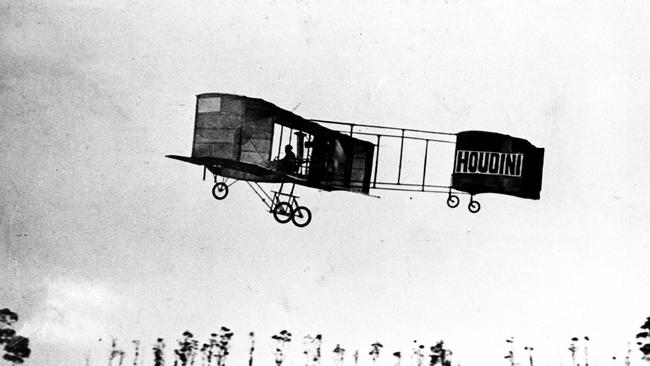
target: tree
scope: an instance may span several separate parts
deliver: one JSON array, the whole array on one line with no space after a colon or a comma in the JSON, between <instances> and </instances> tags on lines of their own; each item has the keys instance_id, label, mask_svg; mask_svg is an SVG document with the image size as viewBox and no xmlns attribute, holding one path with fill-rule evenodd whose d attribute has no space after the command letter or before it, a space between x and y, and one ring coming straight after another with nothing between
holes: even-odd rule
<instances>
[{"instance_id":1,"label":"tree","mask_svg":"<svg viewBox=\"0 0 650 366\"><path fill-rule=\"evenodd\" d=\"M305 366L316 366L320 364L321 355L322 335L318 333L315 337L308 334L304 337L303 342L303 346L304 348L303 353L305 356Z\"/></svg>"},{"instance_id":2,"label":"tree","mask_svg":"<svg viewBox=\"0 0 650 366\"><path fill-rule=\"evenodd\" d=\"M510 344L509 345L509 349L508 353L504 358L509 360L509 364L512 366L516 365L515 364L514 341L515 343L514 337L509 337L511 338L506 339L506 343Z\"/></svg>"},{"instance_id":3,"label":"tree","mask_svg":"<svg viewBox=\"0 0 650 366\"><path fill-rule=\"evenodd\" d=\"M165 362L164 361L164 352L165 346L164 339L162 338L158 338L156 343L153 348L154 356L154 366L164 366Z\"/></svg>"},{"instance_id":4,"label":"tree","mask_svg":"<svg viewBox=\"0 0 650 366\"><path fill-rule=\"evenodd\" d=\"M113 360L117 358L118 358L118 365L121 366L123 362L125 354L125 353L122 349L118 347L116 338L113 338L111 342L111 349L109 355L109 366L113 364Z\"/></svg>"},{"instance_id":5,"label":"tree","mask_svg":"<svg viewBox=\"0 0 650 366\"><path fill-rule=\"evenodd\" d=\"M249 366L253 366L253 356L255 348L255 336L254 332L251 331L249 334L250 345L249 352Z\"/></svg>"},{"instance_id":6,"label":"tree","mask_svg":"<svg viewBox=\"0 0 650 366\"><path fill-rule=\"evenodd\" d=\"M383 345L377 341L370 346L372 347L370 352L369 353L373 361L373 364L377 365L377 361L380 355L381 348L383 348Z\"/></svg>"},{"instance_id":7,"label":"tree","mask_svg":"<svg viewBox=\"0 0 650 366\"><path fill-rule=\"evenodd\" d=\"M208 363L208 352L210 348L210 344L206 343L204 343L199 350L199 351L201 355L201 366L210 366Z\"/></svg>"},{"instance_id":8,"label":"tree","mask_svg":"<svg viewBox=\"0 0 650 366\"><path fill-rule=\"evenodd\" d=\"M335 355L335 363L338 365L343 365L345 356L345 349L340 346L340 344L337 344L333 351Z\"/></svg>"},{"instance_id":9,"label":"tree","mask_svg":"<svg viewBox=\"0 0 650 366\"><path fill-rule=\"evenodd\" d=\"M534 366L533 358L533 354L534 348L532 347L527 346L523 348L525 349L524 350L528 352L529 360L529 362L530 366Z\"/></svg>"},{"instance_id":10,"label":"tree","mask_svg":"<svg viewBox=\"0 0 650 366\"><path fill-rule=\"evenodd\" d=\"M12 327L19 319L18 314L6 308L0 309L0 346L4 345L4 353L2 356L3 359L14 364L22 364L26 358L28 358L31 352L29 345L29 339L16 334L16 332Z\"/></svg>"},{"instance_id":11,"label":"tree","mask_svg":"<svg viewBox=\"0 0 650 366\"><path fill-rule=\"evenodd\" d=\"M401 362L401 352L399 351L397 351L393 353L393 357L394 356L396 360L395 361L395 366L400 366Z\"/></svg>"},{"instance_id":12,"label":"tree","mask_svg":"<svg viewBox=\"0 0 650 366\"><path fill-rule=\"evenodd\" d=\"M134 357L133 366L138 366L139 362L140 348L140 344L141 344L140 340L133 340L132 342L134 345Z\"/></svg>"},{"instance_id":13,"label":"tree","mask_svg":"<svg viewBox=\"0 0 650 366\"><path fill-rule=\"evenodd\" d=\"M643 354L643 359L650 362L650 317L648 317L645 322L641 327L642 331L635 336L639 340L636 345L639 345L639 349Z\"/></svg>"},{"instance_id":14,"label":"tree","mask_svg":"<svg viewBox=\"0 0 650 366\"><path fill-rule=\"evenodd\" d=\"M222 326L218 334L212 334L213 338L216 338L216 343L217 353L216 351L217 366L224 366L228 355L230 354L230 341L234 334L228 327Z\"/></svg>"},{"instance_id":15,"label":"tree","mask_svg":"<svg viewBox=\"0 0 650 366\"><path fill-rule=\"evenodd\" d=\"M282 330L277 334L272 336L272 338L276 343L276 347L274 352L275 356L275 361L277 366L281 366L284 361L285 357L285 348L287 343L291 342L291 337L292 337L291 333L286 330Z\"/></svg>"},{"instance_id":16,"label":"tree","mask_svg":"<svg viewBox=\"0 0 650 366\"><path fill-rule=\"evenodd\" d=\"M571 354L572 364L574 366L576 366L576 355L577 349L576 342L578 342L578 338L576 337L572 337L571 339L571 343L568 349L569 350Z\"/></svg>"},{"instance_id":17,"label":"tree","mask_svg":"<svg viewBox=\"0 0 650 366\"><path fill-rule=\"evenodd\" d=\"M411 356L413 360L413 364L417 366L422 366L424 363L424 345L420 344L418 346L418 344L417 340L414 340L413 343L412 354Z\"/></svg>"},{"instance_id":18,"label":"tree","mask_svg":"<svg viewBox=\"0 0 650 366\"><path fill-rule=\"evenodd\" d=\"M178 348L174 350L176 356L175 365L179 366L178 365L180 360L180 366L187 366L188 364L192 365L198 348L198 342L194 338L193 334L189 331L185 331L182 335L183 335L183 340L178 340Z\"/></svg>"},{"instance_id":19,"label":"tree","mask_svg":"<svg viewBox=\"0 0 650 366\"><path fill-rule=\"evenodd\" d=\"M588 336L584 336L583 338L584 342L584 362L585 366L589 366L589 359L588 350L590 338Z\"/></svg>"},{"instance_id":20,"label":"tree","mask_svg":"<svg viewBox=\"0 0 650 366\"><path fill-rule=\"evenodd\" d=\"M439 363L443 366L451 365L451 361L446 358L452 354L451 350L444 348L444 341L440 340L435 346L430 347L430 365L433 366Z\"/></svg>"}]
</instances>

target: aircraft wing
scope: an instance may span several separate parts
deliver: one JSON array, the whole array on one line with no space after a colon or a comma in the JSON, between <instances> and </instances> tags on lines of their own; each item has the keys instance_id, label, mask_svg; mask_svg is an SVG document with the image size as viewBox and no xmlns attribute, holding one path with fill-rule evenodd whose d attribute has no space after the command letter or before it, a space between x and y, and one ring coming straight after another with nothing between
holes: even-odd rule
<instances>
[{"instance_id":1,"label":"aircraft wing","mask_svg":"<svg viewBox=\"0 0 650 366\"><path fill-rule=\"evenodd\" d=\"M305 178L276 171L256 164L240 162L234 160L209 157L203 157L199 158L174 155L168 155L165 157L197 165L202 165L213 171L211 168L218 167L221 175L228 176L235 179L263 182L291 182L299 184L306 184Z\"/></svg>"},{"instance_id":2,"label":"aircraft wing","mask_svg":"<svg viewBox=\"0 0 650 366\"><path fill-rule=\"evenodd\" d=\"M200 161L203 159L187 157L175 155L166 155L166 157L194 164L199 165L205 165Z\"/></svg>"}]
</instances>

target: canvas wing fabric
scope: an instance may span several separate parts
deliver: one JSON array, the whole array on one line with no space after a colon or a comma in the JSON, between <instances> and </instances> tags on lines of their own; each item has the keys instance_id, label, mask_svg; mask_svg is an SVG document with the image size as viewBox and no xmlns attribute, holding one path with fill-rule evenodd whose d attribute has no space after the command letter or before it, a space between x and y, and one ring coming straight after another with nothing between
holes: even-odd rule
<instances>
[{"instance_id":1,"label":"canvas wing fabric","mask_svg":"<svg viewBox=\"0 0 650 366\"><path fill-rule=\"evenodd\" d=\"M452 188L472 194L485 193L496 193L531 199L539 199L541 191L544 149L536 147L524 139L501 134L483 131L464 131L457 134L454 168L452 175Z\"/></svg>"}]
</instances>

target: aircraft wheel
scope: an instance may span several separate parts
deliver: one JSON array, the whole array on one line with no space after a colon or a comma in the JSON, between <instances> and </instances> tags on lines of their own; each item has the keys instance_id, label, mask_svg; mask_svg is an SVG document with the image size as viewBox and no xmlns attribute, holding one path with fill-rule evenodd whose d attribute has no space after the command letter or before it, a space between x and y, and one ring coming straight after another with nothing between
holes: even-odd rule
<instances>
[{"instance_id":1,"label":"aircraft wheel","mask_svg":"<svg viewBox=\"0 0 650 366\"><path fill-rule=\"evenodd\" d=\"M310 222L312 217L311 211L306 207L302 206L298 206L295 210L292 217L292 220L295 225L299 227L303 227L307 226Z\"/></svg>"},{"instance_id":2,"label":"aircraft wheel","mask_svg":"<svg viewBox=\"0 0 650 366\"><path fill-rule=\"evenodd\" d=\"M476 213L480 211L481 206L479 202L472 200L470 200L470 202L468 206L468 210L473 213Z\"/></svg>"},{"instance_id":3,"label":"aircraft wheel","mask_svg":"<svg viewBox=\"0 0 650 366\"><path fill-rule=\"evenodd\" d=\"M228 194L228 187L225 183L221 182L217 182L214 186L212 190L212 194L215 199L220 200L225 199Z\"/></svg>"},{"instance_id":4,"label":"aircraft wheel","mask_svg":"<svg viewBox=\"0 0 650 366\"><path fill-rule=\"evenodd\" d=\"M273 215L276 221L280 223L287 223L292 220L294 212L291 206L288 202L281 202L276 205L273 211Z\"/></svg>"},{"instance_id":5,"label":"aircraft wheel","mask_svg":"<svg viewBox=\"0 0 650 366\"><path fill-rule=\"evenodd\" d=\"M458 196L454 195L449 195L447 202L448 207L452 208L456 208L459 204L460 201Z\"/></svg>"}]
</instances>

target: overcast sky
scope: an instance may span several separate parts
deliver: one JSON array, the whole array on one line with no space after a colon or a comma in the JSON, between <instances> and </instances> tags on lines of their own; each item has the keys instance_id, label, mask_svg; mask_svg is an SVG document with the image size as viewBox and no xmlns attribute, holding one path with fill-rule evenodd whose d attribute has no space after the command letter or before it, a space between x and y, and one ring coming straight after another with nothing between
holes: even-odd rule
<instances>
[{"instance_id":1,"label":"overcast sky","mask_svg":"<svg viewBox=\"0 0 650 366\"><path fill-rule=\"evenodd\" d=\"M472 1L468 0L371 2L259 1L232 2L96 1L58 1L39 3L0 0L0 307L8 307L20 314L19 332L32 340L31 365L82 365L87 352L93 364L105 364L109 336L118 337L126 349L131 339L143 339L148 365L152 359L150 348L156 337L166 337L169 346L187 328L203 339L224 324L235 331L233 365L246 359L247 332L257 331L259 366L272 362L270 335L286 327L295 334L288 365L302 365L301 336L323 333L327 358L337 342L350 351L359 349L365 366L372 341L386 345L382 363L390 366L392 351L407 353L414 338L428 346L443 338L454 351L454 365L505 364L506 338L514 336L520 346L535 346L538 365L570 365L569 338L590 335L592 365L608 365L614 354L622 361L627 345L650 312L649 180L650 6L646 1ZM234 184L227 200L215 202L199 167L163 158L167 154L190 155L196 93L223 92L263 98L304 117L453 132L476 129L521 136L546 149L543 184L540 201L486 194L477 196L483 209L475 216L462 207L448 209L444 196L380 192L381 199L300 188L301 200L313 210L313 222L305 229L276 223L246 184ZM447 185L451 166L446 155L433 170Z\"/></svg>"}]
</instances>

